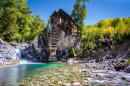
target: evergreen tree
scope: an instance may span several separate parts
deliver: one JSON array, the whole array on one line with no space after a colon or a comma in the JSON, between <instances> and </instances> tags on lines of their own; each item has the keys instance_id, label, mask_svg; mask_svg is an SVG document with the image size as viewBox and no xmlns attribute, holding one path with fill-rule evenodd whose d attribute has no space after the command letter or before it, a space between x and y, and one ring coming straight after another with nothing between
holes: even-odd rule
<instances>
[{"instance_id":1,"label":"evergreen tree","mask_svg":"<svg viewBox=\"0 0 130 86\"><path fill-rule=\"evenodd\" d=\"M36 15L34 16L36 17L31 16L30 13L32 13L31 6L30 8L27 4L27 0L0 0L0 37L3 37L1 38L7 41L12 41L14 40L18 42L30 41L34 39L35 37L43 33L45 26L46 28L46 25L44 21L41 17L40 14Z\"/></svg>"},{"instance_id":2,"label":"evergreen tree","mask_svg":"<svg viewBox=\"0 0 130 86\"><path fill-rule=\"evenodd\" d=\"M89 2L90 0L76 0L76 3L74 4L71 16L74 21L77 25L77 34L81 36L80 37L82 36L83 28L85 25L84 20L86 19L87 13L87 9L85 3L87 1Z\"/></svg>"}]
</instances>

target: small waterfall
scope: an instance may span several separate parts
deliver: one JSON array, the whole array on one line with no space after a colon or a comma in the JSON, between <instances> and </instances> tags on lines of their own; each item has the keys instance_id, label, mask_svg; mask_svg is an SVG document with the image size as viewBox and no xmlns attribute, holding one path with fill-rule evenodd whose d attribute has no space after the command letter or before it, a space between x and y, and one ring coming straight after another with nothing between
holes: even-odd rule
<instances>
[{"instance_id":1,"label":"small waterfall","mask_svg":"<svg viewBox=\"0 0 130 86\"><path fill-rule=\"evenodd\" d=\"M20 62L20 64L27 64L29 62L27 60L21 57L21 53L20 49L16 48L18 49L15 49L16 53L19 58Z\"/></svg>"},{"instance_id":2,"label":"small waterfall","mask_svg":"<svg viewBox=\"0 0 130 86\"><path fill-rule=\"evenodd\" d=\"M44 63L36 62L30 62L27 60L21 57L21 52L19 48L15 48L15 51L18 57L19 57L20 63L21 64L42 64Z\"/></svg>"},{"instance_id":3,"label":"small waterfall","mask_svg":"<svg viewBox=\"0 0 130 86\"><path fill-rule=\"evenodd\" d=\"M15 49L16 53L19 58L19 60L23 59L21 57L21 53L20 49Z\"/></svg>"}]
</instances>

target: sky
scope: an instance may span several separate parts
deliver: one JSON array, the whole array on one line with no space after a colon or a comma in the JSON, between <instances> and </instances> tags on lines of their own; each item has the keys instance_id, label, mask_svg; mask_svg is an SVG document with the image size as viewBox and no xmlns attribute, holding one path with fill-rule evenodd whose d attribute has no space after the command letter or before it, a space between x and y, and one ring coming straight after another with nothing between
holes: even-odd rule
<instances>
[{"instance_id":1,"label":"sky","mask_svg":"<svg viewBox=\"0 0 130 86\"><path fill-rule=\"evenodd\" d=\"M130 0L91 0L90 3L86 2L85 4L87 9L87 16L84 22L85 22L86 25L97 23L99 21L104 19L115 18L122 17L120 18L125 18L130 17ZM58 11L60 8L64 10L64 11L70 15L71 15L73 8L74 3L75 5L76 0L28 0L27 5L31 7L31 9L33 12L34 13L30 15L34 15L40 13L41 16L46 23L48 19L54 11Z\"/></svg>"}]
</instances>

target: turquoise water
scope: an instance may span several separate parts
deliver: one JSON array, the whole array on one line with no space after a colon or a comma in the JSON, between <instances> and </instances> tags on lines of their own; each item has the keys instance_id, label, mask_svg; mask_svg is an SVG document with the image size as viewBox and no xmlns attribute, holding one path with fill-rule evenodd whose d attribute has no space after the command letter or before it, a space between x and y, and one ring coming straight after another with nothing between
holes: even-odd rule
<instances>
[{"instance_id":1,"label":"turquoise water","mask_svg":"<svg viewBox=\"0 0 130 86\"><path fill-rule=\"evenodd\" d=\"M63 67L67 64L65 63L43 63L41 64L21 64L9 66L0 67L0 86L5 85L13 85L11 86L16 85L18 85L24 83L29 83L29 81L28 81L31 76L31 78L34 77L34 78L35 79L40 77L40 75L48 72L49 70ZM42 74L42 72L44 73ZM37 76L35 77L33 76Z\"/></svg>"}]
</instances>

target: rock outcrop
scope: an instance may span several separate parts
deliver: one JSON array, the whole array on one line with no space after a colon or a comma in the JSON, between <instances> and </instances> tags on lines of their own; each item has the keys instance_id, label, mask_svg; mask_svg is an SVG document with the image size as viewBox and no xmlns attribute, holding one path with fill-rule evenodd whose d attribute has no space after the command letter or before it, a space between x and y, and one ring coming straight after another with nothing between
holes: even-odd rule
<instances>
[{"instance_id":1,"label":"rock outcrop","mask_svg":"<svg viewBox=\"0 0 130 86\"><path fill-rule=\"evenodd\" d=\"M65 35L67 34L63 31L59 29L59 37L57 43L56 55L55 58L50 58L50 56L48 59L49 53L48 47L49 48L46 44L45 46L45 44L43 36L39 36L34 39L31 44L26 43L26 42L20 45L15 46L15 47L20 49L21 50L21 54L22 58L24 58L30 61L38 62L41 61L57 61L57 60L56 56L57 57L62 54L63 50L64 52L65 50L66 54L62 56L64 57L60 59L68 61L67 60L66 58L69 56L69 50L72 46L76 49L74 50L79 50L79 45L80 45L78 37L71 35Z\"/></svg>"},{"instance_id":2,"label":"rock outcrop","mask_svg":"<svg viewBox=\"0 0 130 86\"><path fill-rule=\"evenodd\" d=\"M33 40L31 44L26 43L26 42L20 45L14 47L16 47L20 49L21 50L21 54L22 58L24 58L30 61L36 62L40 62L45 61L47 60L46 55L47 53L45 45L44 46L43 36L39 36L37 37Z\"/></svg>"},{"instance_id":3,"label":"rock outcrop","mask_svg":"<svg viewBox=\"0 0 130 86\"><path fill-rule=\"evenodd\" d=\"M62 56L64 57L60 59L65 60L67 60L65 59L69 56L68 52L69 54L69 49L72 47L74 47L75 50L78 51L80 47L79 48L80 44L80 40L77 36L73 35L67 35L63 30L59 29L58 30L58 38L55 44L56 44L56 53L54 54L56 54L55 58L59 56L60 55L62 55L62 52L65 51L66 53L67 54ZM51 58L52 58L54 57L51 57L50 56L51 61L53 60ZM53 42L51 41L53 40L49 41L49 43Z\"/></svg>"},{"instance_id":4,"label":"rock outcrop","mask_svg":"<svg viewBox=\"0 0 130 86\"><path fill-rule=\"evenodd\" d=\"M36 59L37 57L39 61L46 61L47 60L47 56L45 55L47 55L47 51L46 48L47 48L44 43L45 43L43 39L44 39L43 36L39 36L35 38L31 44L32 48L33 49L36 56Z\"/></svg>"},{"instance_id":5,"label":"rock outcrop","mask_svg":"<svg viewBox=\"0 0 130 86\"><path fill-rule=\"evenodd\" d=\"M16 56L15 48L10 45L4 41L0 38L0 66L9 65L19 63L19 59L17 55Z\"/></svg>"},{"instance_id":6,"label":"rock outcrop","mask_svg":"<svg viewBox=\"0 0 130 86\"><path fill-rule=\"evenodd\" d=\"M59 38L60 36L58 43L58 47L60 50L64 50L69 49L72 47L73 47L77 50L79 50L79 43L80 45L79 41L80 43L79 39L80 40L77 36L71 35L66 35L66 33L64 31L60 30L60 34Z\"/></svg>"},{"instance_id":7,"label":"rock outcrop","mask_svg":"<svg viewBox=\"0 0 130 86\"><path fill-rule=\"evenodd\" d=\"M29 44L26 42L25 42L20 45L19 46L16 42L13 46L16 48L19 48L21 50L21 54L22 58L27 59L29 61L38 62L53 61L57 61L57 58L59 55L62 55L62 56L62 58L60 58L60 60L67 61L67 57L69 56L69 49L72 47L74 47L77 52L79 49L80 44L80 40L77 36L71 35L67 35L63 30L59 29L58 30L58 35L59 33L58 40L57 39L56 43L53 43L52 40L51 41L48 37L49 41L49 44L47 45L46 43L46 46L44 40L43 36L39 36L34 39L31 44ZM50 47L48 47L48 46L50 43L52 47L53 44L53 46L55 45L56 47L55 54L56 54L55 58L51 57L49 57L51 53ZM64 51L67 53L64 55L63 56L62 53Z\"/></svg>"},{"instance_id":8,"label":"rock outcrop","mask_svg":"<svg viewBox=\"0 0 130 86\"><path fill-rule=\"evenodd\" d=\"M61 53L61 55L64 50L66 53L67 54L63 56L63 58L67 58L69 55L69 50L71 47L75 47L74 48L77 53L80 49L80 44L81 44L80 40L77 36L73 35L66 35L66 33L64 31L60 30L60 34L59 38L60 36L58 43L58 49Z\"/></svg>"}]
</instances>

